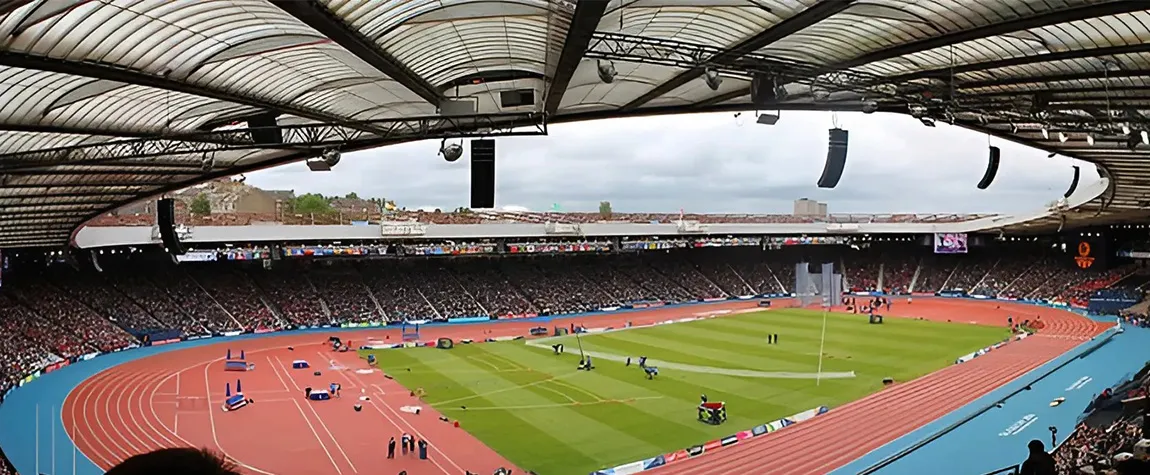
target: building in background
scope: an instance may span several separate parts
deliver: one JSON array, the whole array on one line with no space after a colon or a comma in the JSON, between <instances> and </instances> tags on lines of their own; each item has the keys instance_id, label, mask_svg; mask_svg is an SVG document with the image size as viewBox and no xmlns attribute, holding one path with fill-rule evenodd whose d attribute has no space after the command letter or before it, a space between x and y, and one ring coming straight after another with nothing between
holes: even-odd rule
<instances>
[{"instance_id":1,"label":"building in background","mask_svg":"<svg viewBox=\"0 0 1150 475\"><path fill-rule=\"evenodd\" d=\"M798 216L823 217L828 216L828 210L827 205L828 204L805 198L801 198L794 201L794 208L793 215Z\"/></svg>"}]
</instances>

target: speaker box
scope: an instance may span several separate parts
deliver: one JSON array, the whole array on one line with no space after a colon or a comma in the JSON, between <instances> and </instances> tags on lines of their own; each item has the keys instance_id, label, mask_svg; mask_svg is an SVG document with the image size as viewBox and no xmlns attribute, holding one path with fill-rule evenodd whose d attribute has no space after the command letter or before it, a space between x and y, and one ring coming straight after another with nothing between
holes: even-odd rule
<instances>
[{"instance_id":1,"label":"speaker box","mask_svg":"<svg viewBox=\"0 0 1150 475\"><path fill-rule=\"evenodd\" d=\"M1000 156L1000 149L995 146L989 146L989 157L988 166L980 182L978 183L977 188L983 190L988 188L993 181L999 168Z\"/></svg>"},{"instance_id":2,"label":"speaker box","mask_svg":"<svg viewBox=\"0 0 1150 475\"><path fill-rule=\"evenodd\" d=\"M754 105L762 107L769 107L777 102L776 85L775 77L763 74L757 74L752 77L751 91L752 101Z\"/></svg>"},{"instance_id":3,"label":"speaker box","mask_svg":"<svg viewBox=\"0 0 1150 475\"><path fill-rule=\"evenodd\" d=\"M175 231L175 204L173 199L168 198L158 200L157 205L157 221L159 228L161 239L165 248L173 255L180 255L184 254L184 250Z\"/></svg>"},{"instance_id":4,"label":"speaker box","mask_svg":"<svg viewBox=\"0 0 1150 475\"><path fill-rule=\"evenodd\" d=\"M1076 164L1073 168L1073 176L1072 181L1068 189L1064 194L1064 198L1069 198L1075 191L1078 185L1080 177L1080 168Z\"/></svg>"},{"instance_id":5,"label":"speaker box","mask_svg":"<svg viewBox=\"0 0 1150 475\"><path fill-rule=\"evenodd\" d=\"M829 137L827 157L823 172L817 184L821 188L835 188L840 180L844 170L848 147L849 132L840 128L829 129Z\"/></svg>"},{"instance_id":6,"label":"speaker box","mask_svg":"<svg viewBox=\"0 0 1150 475\"><path fill-rule=\"evenodd\" d=\"M470 159L471 163L471 186L470 209L489 209L495 207L495 139L478 139L470 141L471 149Z\"/></svg>"},{"instance_id":7,"label":"speaker box","mask_svg":"<svg viewBox=\"0 0 1150 475\"><path fill-rule=\"evenodd\" d=\"M283 144L282 132L278 125L278 122L275 115L271 114L264 114L247 119L248 125L252 129L252 138L258 144Z\"/></svg>"}]
</instances>

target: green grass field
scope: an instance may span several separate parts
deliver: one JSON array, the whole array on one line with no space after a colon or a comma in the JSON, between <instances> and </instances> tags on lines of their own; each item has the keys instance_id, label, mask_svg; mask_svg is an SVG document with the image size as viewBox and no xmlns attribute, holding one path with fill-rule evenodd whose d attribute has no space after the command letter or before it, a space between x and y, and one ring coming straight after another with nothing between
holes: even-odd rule
<instances>
[{"instance_id":1,"label":"green grass field","mask_svg":"<svg viewBox=\"0 0 1150 475\"><path fill-rule=\"evenodd\" d=\"M784 379L726 375L660 366L660 375L648 381L641 369L604 358L595 358L595 371L577 371L578 343L572 335L556 340L566 345L564 356L520 341L464 345L449 349L375 350L379 367L409 388L425 388L425 401L449 417L460 420L464 428L520 467L543 474L585 473L701 443L822 405L837 406L879 390L884 376L904 382L952 364L954 359L1005 338L1007 329L891 318L882 325L869 325L864 316L832 314L828 317L823 372L856 372L855 378L841 379ZM623 356L646 356L653 360L713 368L814 373L817 365L822 313L817 311L778 309L729 317L581 336L584 350ZM729 421L719 427L697 422L695 408L704 392L713 401L727 401ZM765 338L771 333L780 334L778 345L768 345Z\"/></svg>"}]
</instances>

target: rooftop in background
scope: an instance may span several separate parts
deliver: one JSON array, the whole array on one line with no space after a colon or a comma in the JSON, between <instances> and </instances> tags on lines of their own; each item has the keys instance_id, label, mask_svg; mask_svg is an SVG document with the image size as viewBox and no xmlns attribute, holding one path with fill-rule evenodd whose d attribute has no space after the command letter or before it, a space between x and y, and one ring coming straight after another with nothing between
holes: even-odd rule
<instances>
[{"instance_id":1,"label":"rooftop in background","mask_svg":"<svg viewBox=\"0 0 1150 475\"><path fill-rule=\"evenodd\" d=\"M332 147L347 151L428 138L546 132L546 123L649 114L784 109L909 113L927 123L944 121L1100 164L1111 188L1083 211L1097 223L1147 217L1150 74L1150 5L1139 1L1089 0L971 2L967 0L701 0L587 1L545 0L353 2L330 0L99 1L5 0L0 7L0 153L0 247L62 245L83 222L141 198L176 191L198 182L313 157ZM755 106L750 95L751 77L766 81ZM448 118L436 115L449 109L462 114Z\"/></svg>"},{"instance_id":2,"label":"rooftop in background","mask_svg":"<svg viewBox=\"0 0 1150 475\"><path fill-rule=\"evenodd\" d=\"M286 213L225 213L206 215L190 215L185 207L177 205L178 222L191 225L214 226L239 226L255 224L286 224L299 225L350 224L354 221L368 221L376 224L382 221L414 221L431 224L537 223L628 223L645 224L654 222L668 224L678 222L681 216L677 213L614 213L606 219L598 213L493 211L485 210L456 213L451 212L397 211L382 214L375 212L337 211L318 215ZM684 214L681 219L707 224L724 224L751 223L755 224L790 223L948 223L966 221L993 216L989 214L834 214L823 217L765 214ZM154 212L105 214L91 221L88 226L149 226L156 223Z\"/></svg>"}]
</instances>

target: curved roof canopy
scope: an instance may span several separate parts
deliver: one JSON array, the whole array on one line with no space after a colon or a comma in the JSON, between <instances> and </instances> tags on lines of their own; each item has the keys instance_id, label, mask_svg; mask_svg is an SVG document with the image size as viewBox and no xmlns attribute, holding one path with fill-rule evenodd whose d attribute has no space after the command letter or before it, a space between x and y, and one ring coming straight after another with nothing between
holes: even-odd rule
<instances>
[{"instance_id":1,"label":"curved roof canopy","mask_svg":"<svg viewBox=\"0 0 1150 475\"><path fill-rule=\"evenodd\" d=\"M83 221L123 204L217 177L315 156L330 148L345 151L423 138L546 132L546 123L642 114L767 109L890 111L969 127L1102 165L1113 186L1091 209L1102 215L1143 208L1150 182L1143 163L1150 148L1150 88L1150 5L1136 0L857 0L406 0L0 0L0 247L61 245ZM762 86L752 103L752 79Z\"/></svg>"}]
</instances>

